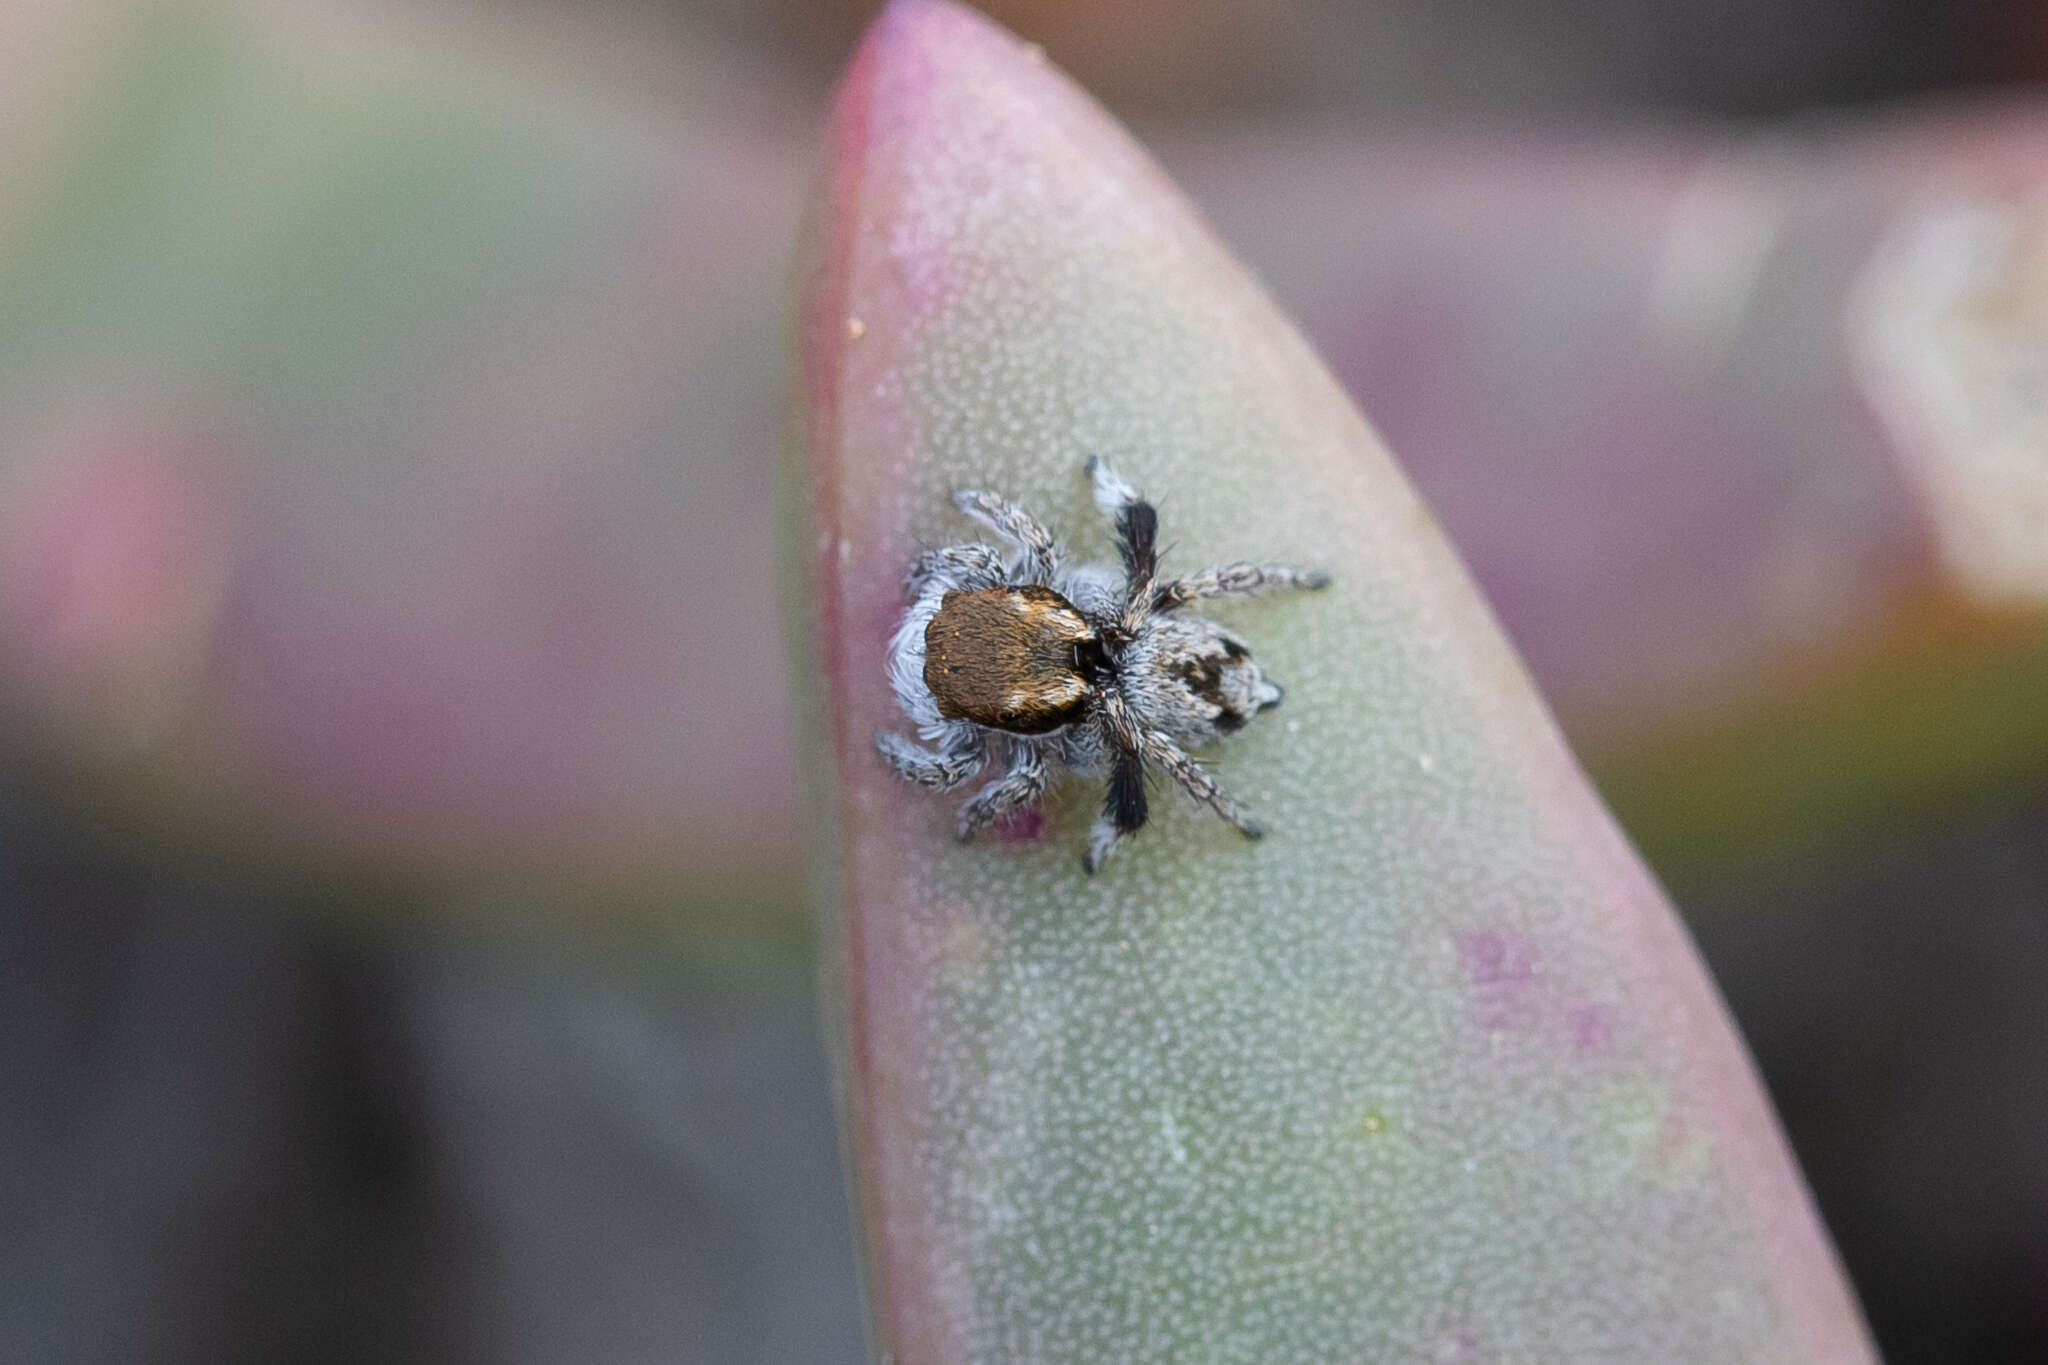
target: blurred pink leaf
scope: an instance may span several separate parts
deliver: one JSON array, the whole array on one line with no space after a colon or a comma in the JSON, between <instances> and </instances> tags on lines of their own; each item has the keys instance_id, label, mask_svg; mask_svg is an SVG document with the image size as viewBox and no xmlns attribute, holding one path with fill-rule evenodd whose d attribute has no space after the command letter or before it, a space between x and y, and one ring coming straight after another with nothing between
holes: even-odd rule
<instances>
[{"instance_id":1,"label":"blurred pink leaf","mask_svg":"<svg viewBox=\"0 0 2048 1365\"><path fill-rule=\"evenodd\" d=\"M1429 515L1312 354L1128 138L1030 51L960 8L898 0L878 20L838 95L808 254L802 329L809 521L802 544L815 617L799 627L822 674L822 850L833 870L834 1014L879 1350L900 1364L981 1359L1868 1361L1856 1311L1740 1045L1669 908L1596 800ZM1329 593L1228 609L1288 691L1287 704L1214 755L1219 776L1257 808L1272 832L1250 847L1208 815L1161 796L1152 826L1099 878L1083 878L1076 854L1097 793L1082 783L1055 791L1042 839L961 847L950 839L951 804L901 784L873 754L872 733L899 723L882 667L905 566L917 548L965 536L946 494L969 483L1018 497L1089 557L1108 554L1078 468L1087 450L1105 451L1158 499L1181 562L1279 554L1331 567Z\"/></svg>"},{"instance_id":2,"label":"blurred pink leaf","mask_svg":"<svg viewBox=\"0 0 2048 1365\"><path fill-rule=\"evenodd\" d=\"M2016 102L1802 123L1796 131L1588 134L1522 131L1399 136L1357 124L1292 129L1285 138L1185 138L1170 161L1308 333L1403 458L1632 834L1666 876L1857 837L2034 774L2048 754L2048 517L2041 450L2048 392L2029 377L2048 329L2048 119L2038 104Z\"/></svg>"},{"instance_id":3,"label":"blurred pink leaf","mask_svg":"<svg viewBox=\"0 0 2048 1365\"><path fill-rule=\"evenodd\" d=\"M465 23L252 3L112 0L80 8L66 73L5 122L40 130L20 144L0 229L0 698L10 744L89 775L94 809L113 818L109 790L145 788L132 823L244 867L269 861L462 890L473 904L566 903L585 913L657 906L663 924L709 917L790 933L801 896L773 534L781 274L800 195L801 103L773 80L681 50L657 55L663 94L594 85L561 42L537 63L518 34Z\"/></svg>"}]
</instances>

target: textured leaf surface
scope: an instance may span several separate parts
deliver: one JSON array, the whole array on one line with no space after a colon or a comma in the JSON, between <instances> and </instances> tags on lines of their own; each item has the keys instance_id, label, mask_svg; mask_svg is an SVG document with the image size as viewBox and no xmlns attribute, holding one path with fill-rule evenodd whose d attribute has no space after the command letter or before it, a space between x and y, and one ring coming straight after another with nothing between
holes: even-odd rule
<instances>
[{"instance_id":1,"label":"textured leaf surface","mask_svg":"<svg viewBox=\"0 0 2048 1365\"><path fill-rule=\"evenodd\" d=\"M1088 1359L1857 1361L1869 1358L1853 1306L1737 1040L1669 908L1594 798L1430 517L1313 356L1128 139L1030 52L975 17L944 4L899 0L879 20L839 95L809 252L803 342L808 424L809 564L830 746L837 1004L854 1162L880 1349L897 1362ZM873 731L900 723L882 671L906 562L919 547L968 537L946 494L968 483L1016 495L1090 558L1109 553L1078 466L1092 448L1158 496L1175 563L1282 556L1328 565L1338 584L1324 595L1233 606L1227 613L1289 690L1287 704L1213 754L1216 771L1270 826L1257 847L1175 797L1103 876L1083 878L1077 852L1097 791L1079 783L1054 792L1042 838L962 847L949 838L953 803L898 784L871 752Z\"/></svg>"}]
</instances>

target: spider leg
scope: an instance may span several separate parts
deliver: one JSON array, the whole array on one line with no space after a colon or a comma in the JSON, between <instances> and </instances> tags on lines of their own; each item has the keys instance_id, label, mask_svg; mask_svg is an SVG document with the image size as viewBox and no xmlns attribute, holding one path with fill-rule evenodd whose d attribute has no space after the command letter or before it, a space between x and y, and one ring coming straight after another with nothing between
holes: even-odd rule
<instances>
[{"instance_id":1,"label":"spider leg","mask_svg":"<svg viewBox=\"0 0 2048 1365\"><path fill-rule=\"evenodd\" d=\"M1097 872L1112 854L1147 822L1148 814L1141 759L1136 754L1119 752L1113 761L1103 809L1091 828L1089 844L1083 855L1083 869L1090 874Z\"/></svg>"},{"instance_id":2,"label":"spider leg","mask_svg":"<svg viewBox=\"0 0 2048 1365\"><path fill-rule=\"evenodd\" d=\"M1045 584L1050 582L1057 570L1061 556L1060 547L1050 531L1016 504L990 491L963 489L953 495L954 502L965 514L992 530L1022 553L1017 574L1030 583Z\"/></svg>"},{"instance_id":3,"label":"spider leg","mask_svg":"<svg viewBox=\"0 0 2048 1365\"><path fill-rule=\"evenodd\" d=\"M1148 728L1143 735L1143 757L1167 771L1191 796L1207 805L1249 839L1262 838L1263 829L1198 763L1165 734Z\"/></svg>"},{"instance_id":4,"label":"spider leg","mask_svg":"<svg viewBox=\"0 0 2048 1365\"><path fill-rule=\"evenodd\" d=\"M1093 875L1118 847L1147 822L1149 812L1143 772L1143 728L1122 695L1111 690L1102 697L1098 720L1109 755L1110 773L1103 809L1091 828L1090 841L1083 858L1084 870Z\"/></svg>"},{"instance_id":5,"label":"spider leg","mask_svg":"<svg viewBox=\"0 0 2048 1365\"><path fill-rule=\"evenodd\" d=\"M969 841L1003 815L1038 798L1046 787L1047 772L1043 756L1036 745L1022 743L1012 745L1009 766L1004 775L983 787L961 807L956 827L956 837L963 842Z\"/></svg>"},{"instance_id":6,"label":"spider leg","mask_svg":"<svg viewBox=\"0 0 2048 1365\"><path fill-rule=\"evenodd\" d=\"M906 598L913 601L934 581L950 589L971 590L993 587L1002 583L1003 567L999 553L989 546L978 544L960 544L925 551L917 556L905 579Z\"/></svg>"},{"instance_id":7,"label":"spider leg","mask_svg":"<svg viewBox=\"0 0 2048 1365\"><path fill-rule=\"evenodd\" d=\"M880 731L875 734L875 748L898 776L934 791L948 791L966 782L984 763L987 751L977 735L970 735L969 740L935 753L893 732Z\"/></svg>"},{"instance_id":8,"label":"spider leg","mask_svg":"<svg viewBox=\"0 0 2048 1365\"><path fill-rule=\"evenodd\" d=\"M1114 522L1117 542L1126 569L1126 592L1122 623L1125 630L1134 634L1150 609L1157 569L1157 512L1153 504L1141 497L1101 456L1090 456L1084 467L1092 481L1097 507Z\"/></svg>"},{"instance_id":9,"label":"spider leg","mask_svg":"<svg viewBox=\"0 0 2048 1365\"><path fill-rule=\"evenodd\" d=\"M1091 826L1088 845L1083 853L1082 864L1084 871L1091 876L1098 872L1124 841L1130 837L1129 833L1118 829L1110 817L1105 814L1098 817Z\"/></svg>"},{"instance_id":10,"label":"spider leg","mask_svg":"<svg viewBox=\"0 0 2048 1365\"><path fill-rule=\"evenodd\" d=\"M1295 589L1316 590L1328 587L1332 579L1326 571L1285 564L1239 562L1209 567L1197 573L1168 580L1157 585L1152 594L1152 611L1164 613L1200 599L1247 595L1273 589Z\"/></svg>"},{"instance_id":11,"label":"spider leg","mask_svg":"<svg viewBox=\"0 0 2048 1365\"><path fill-rule=\"evenodd\" d=\"M1084 463L1084 471L1091 480L1094 501L1102 514L1114 523L1126 506L1143 500L1133 487L1115 471L1106 458L1091 454Z\"/></svg>"}]
</instances>

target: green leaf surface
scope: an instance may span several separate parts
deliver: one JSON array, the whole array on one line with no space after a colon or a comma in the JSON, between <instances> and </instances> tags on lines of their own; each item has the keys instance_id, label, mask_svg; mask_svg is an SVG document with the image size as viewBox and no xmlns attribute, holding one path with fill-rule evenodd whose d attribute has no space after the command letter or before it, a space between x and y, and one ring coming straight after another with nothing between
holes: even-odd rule
<instances>
[{"instance_id":1,"label":"green leaf surface","mask_svg":"<svg viewBox=\"0 0 2048 1365\"><path fill-rule=\"evenodd\" d=\"M1868 1361L1860 1320L1739 1042L1668 905L1594 797L1465 574L1384 450L1304 344L1132 142L1029 49L949 4L897 0L878 21L841 88L807 250L803 327L807 582L817 610L801 631L822 678L820 810L829 857L833 1000L878 1349L890 1360ZM1254 846L1181 797L1158 794L1151 826L1097 878L1082 875L1078 853L1100 789L1072 781L1053 791L1042 837L960 846L949 836L955 803L899 783L872 752L875 730L903 727L883 669L907 563L918 548L976 537L947 498L963 485L1015 496L1090 560L1111 554L1079 467L1087 451L1103 451L1158 502L1173 566L1276 557L1328 566L1337 582L1327 593L1217 607L1288 690L1286 704L1206 756L1271 831Z\"/></svg>"}]
</instances>

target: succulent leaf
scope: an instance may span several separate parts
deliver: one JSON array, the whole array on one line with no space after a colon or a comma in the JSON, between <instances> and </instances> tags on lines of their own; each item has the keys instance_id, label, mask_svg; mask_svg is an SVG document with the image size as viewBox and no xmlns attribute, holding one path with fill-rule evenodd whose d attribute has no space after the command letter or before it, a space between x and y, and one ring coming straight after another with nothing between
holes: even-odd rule
<instances>
[{"instance_id":1,"label":"succulent leaf","mask_svg":"<svg viewBox=\"0 0 2048 1365\"><path fill-rule=\"evenodd\" d=\"M832 998L878 1350L891 1361L1221 1359L1861 1361L1871 1358L1856 1311L1739 1041L1667 903L1595 797L1428 512L1313 354L1130 139L1036 54L969 12L931 0L896 0L875 23L838 95L806 253L802 321L805 640L821 681L818 808L827 861ZM1285 557L1330 568L1328 592L1217 607L1287 688L1287 703L1206 756L1270 830L1256 846L1178 796L1155 800L1153 824L1097 878L1076 865L1100 786L1067 782L1019 838L962 845L950 838L954 802L901 784L874 755L873 733L902 724L883 667L906 567L919 548L975 538L947 496L959 486L993 487L1031 507L1085 557L1112 554L1080 465L1098 451L1157 499L1174 564Z\"/></svg>"}]
</instances>

